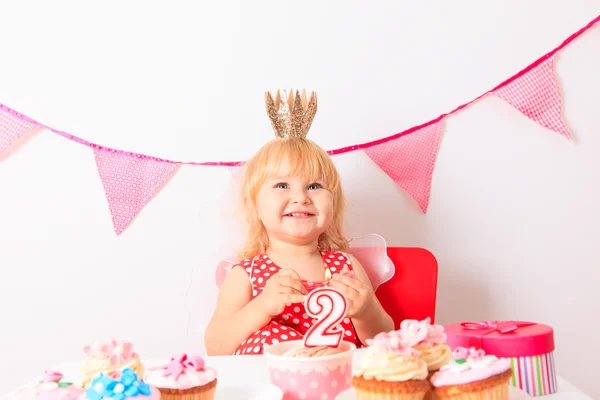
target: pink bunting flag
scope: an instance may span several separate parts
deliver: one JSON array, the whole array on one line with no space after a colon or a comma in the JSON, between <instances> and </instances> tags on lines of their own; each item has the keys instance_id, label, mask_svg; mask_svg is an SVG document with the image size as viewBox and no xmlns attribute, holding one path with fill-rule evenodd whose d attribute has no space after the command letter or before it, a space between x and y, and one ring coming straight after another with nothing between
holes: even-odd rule
<instances>
[{"instance_id":1,"label":"pink bunting flag","mask_svg":"<svg viewBox=\"0 0 600 400\"><path fill-rule=\"evenodd\" d=\"M121 234L149 201L163 186L179 165L179 163L163 161L150 157L137 154L130 154L105 148L95 148L94 152L99 175L102 181L108 202L114 228L117 235Z\"/></svg>"},{"instance_id":2,"label":"pink bunting flag","mask_svg":"<svg viewBox=\"0 0 600 400\"><path fill-rule=\"evenodd\" d=\"M12 143L26 134L38 128L38 126L24 118L9 108L8 107L0 106L0 154L7 150Z\"/></svg>"},{"instance_id":3,"label":"pink bunting flag","mask_svg":"<svg viewBox=\"0 0 600 400\"><path fill-rule=\"evenodd\" d=\"M398 185L414 198L423 212L426 212L428 206L432 176L442 128L440 120L429 125L392 140L363 149L369 158Z\"/></svg>"},{"instance_id":4,"label":"pink bunting flag","mask_svg":"<svg viewBox=\"0 0 600 400\"><path fill-rule=\"evenodd\" d=\"M527 117L543 126L560 134L570 139L571 135L562 117L562 109L560 88L554 74L553 55L531 69L525 70L514 79L507 84L496 89L492 93L509 103Z\"/></svg>"}]
</instances>

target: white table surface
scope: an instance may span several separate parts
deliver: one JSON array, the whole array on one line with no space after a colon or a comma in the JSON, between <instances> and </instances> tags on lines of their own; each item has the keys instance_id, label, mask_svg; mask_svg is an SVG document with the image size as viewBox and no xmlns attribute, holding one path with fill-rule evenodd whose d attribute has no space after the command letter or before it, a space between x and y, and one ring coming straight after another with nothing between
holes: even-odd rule
<instances>
[{"instance_id":1,"label":"white table surface","mask_svg":"<svg viewBox=\"0 0 600 400\"><path fill-rule=\"evenodd\" d=\"M206 364L214 368L218 371L218 377L220 382L250 383L254 382L269 383L267 363L265 356L259 355L241 355L237 356L213 356L205 357ZM558 376L557 381L559 391L551 395L534 397L531 399L550 400L593 400L574 386ZM66 362L54 366L52 369L61 372L64 376L64 380L76 382L80 380L79 368L81 364L80 362ZM169 359L143 359L142 362L146 368L162 365L166 363ZM355 350L354 357L354 362L358 361L362 356L364 349ZM8 395L7 394L0 396L0 399Z\"/></svg>"}]
</instances>

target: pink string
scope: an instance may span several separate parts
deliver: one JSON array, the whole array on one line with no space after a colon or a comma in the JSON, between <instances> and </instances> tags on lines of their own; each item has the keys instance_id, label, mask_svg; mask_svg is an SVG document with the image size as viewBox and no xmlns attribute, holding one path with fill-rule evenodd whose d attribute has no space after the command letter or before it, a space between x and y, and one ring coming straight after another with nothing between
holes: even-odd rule
<instances>
[{"instance_id":1,"label":"pink string","mask_svg":"<svg viewBox=\"0 0 600 400\"><path fill-rule=\"evenodd\" d=\"M519 78L555 54L595 25L600 19L599 15L582 28L570 36L557 47L544 55L529 65L525 68L498 85L470 101L461 105L446 113L442 114L436 118L417 126L415 126L393 135L372 141L331 150L327 151L330 155L341 154L367 148L391 141L438 122L444 118L457 112L465 108L487 95ZM26 121L39 127L47 129L63 137L94 149L99 149L120 154L122 155L162 162L171 163L205 166L227 166L229 167L242 165L244 161L229 161L185 162L169 160L132 152L110 148L87 141L81 138L45 125L38 122L0 103L0 109L1 109L22 120Z\"/></svg>"}]
</instances>

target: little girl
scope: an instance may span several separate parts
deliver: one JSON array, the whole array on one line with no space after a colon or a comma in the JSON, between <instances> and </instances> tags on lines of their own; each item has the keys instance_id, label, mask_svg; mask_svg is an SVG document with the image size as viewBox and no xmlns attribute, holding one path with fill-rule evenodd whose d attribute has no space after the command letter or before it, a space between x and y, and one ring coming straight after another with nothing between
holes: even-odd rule
<instances>
[{"instance_id":1,"label":"little girl","mask_svg":"<svg viewBox=\"0 0 600 400\"><path fill-rule=\"evenodd\" d=\"M243 183L243 202L250 229L241 255L243 260L233 267L222 284L214 313L205 333L205 343L208 355L261 354L264 346L284 341L301 339L313 323L305 311L303 303L311 281L324 281L326 266L333 274L330 286L340 291L348 299L348 315L342 323L345 333L344 339L359 345L380 332L393 330L393 322L377 300L367 274L355 257L346 253L349 244L341 230L344 206L344 198L339 175L329 155L313 142L302 137L288 137L274 140L265 145L248 163Z\"/></svg>"}]
</instances>

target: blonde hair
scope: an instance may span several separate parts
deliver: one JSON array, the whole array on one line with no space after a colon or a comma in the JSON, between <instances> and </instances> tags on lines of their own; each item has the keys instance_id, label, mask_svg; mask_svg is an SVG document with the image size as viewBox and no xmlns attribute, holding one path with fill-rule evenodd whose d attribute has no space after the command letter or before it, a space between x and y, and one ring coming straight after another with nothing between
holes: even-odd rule
<instances>
[{"instance_id":1,"label":"blonde hair","mask_svg":"<svg viewBox=\"0 0 600 400\"><path fill-rule=\"evenodd\" d=\"M323 180L326 187L333 195L333 217L331 225L318 237L318 246L324 250L331 250L348 251L348 241L342 233L342 225L345 202L340 176L330 156L317 144L306 138L291 137L283 139L275 139L263 146L245 165L246 170L243 180L242 194L244 211L248 228L246 242L240 253L240 257L245 258L252 257L267 251L269 247L269 240L265 227L258 217L256 209L256 201L259 190L270 174L277 170L281 162L287 159L292 167L291 176L303 176L309 180Z\"/></svg>"}]
</instances>

